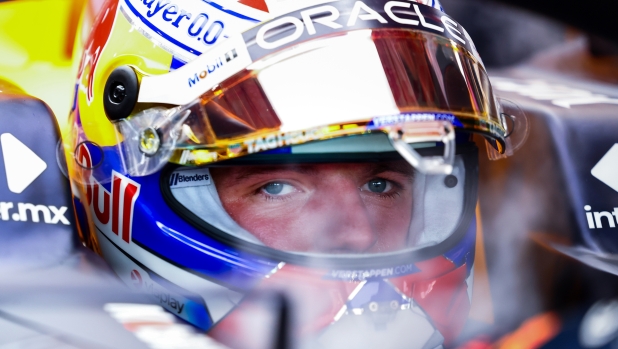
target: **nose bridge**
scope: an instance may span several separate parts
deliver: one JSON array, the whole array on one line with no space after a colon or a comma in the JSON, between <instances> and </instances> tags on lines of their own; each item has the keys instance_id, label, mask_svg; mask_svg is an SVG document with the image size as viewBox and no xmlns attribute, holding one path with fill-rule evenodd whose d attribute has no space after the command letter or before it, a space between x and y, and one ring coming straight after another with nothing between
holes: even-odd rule
<instances>
[{"instance_id":1,"label":"nose bridge","mask_svg":"<svg viewBox=\"0 0 618 349\"><path fill-rule=\"evenodd\" d=\"M364 251L372 247L377 242L377 233L371 223L369 214L360 194L360 190L354 182L346 178L337 181L335 186L329 188L329 192L323 196L329 217L328 224L325 225L325 236L328 241L328 249L332 249L356 252Z\"/></svg>"}]
</instances>

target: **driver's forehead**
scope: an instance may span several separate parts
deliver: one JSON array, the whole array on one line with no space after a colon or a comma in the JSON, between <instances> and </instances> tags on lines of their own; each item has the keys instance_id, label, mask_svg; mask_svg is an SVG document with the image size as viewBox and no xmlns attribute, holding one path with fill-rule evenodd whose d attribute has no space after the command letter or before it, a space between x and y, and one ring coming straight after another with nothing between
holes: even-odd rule
<instances>
[{"instance_id":1,"label":"driver's forehead","mask_svg":"<svg viewBox=\"0 0 618 349\"><path fill-rule=\"evenodd\" d=\"M312 177L317 176L322 176L330 174L343 174L358 177L377 175L381 173L391 172L410 177L414 176L414 169L404 160L398 160L394 161L369 162L359 163L329 163L307 164L292 164L270 165L244 166L217 167L211 169L214 175L223 179L235 181L240 181L260 176L264 176L291 173Z\"/></svg>"}]
</instances>

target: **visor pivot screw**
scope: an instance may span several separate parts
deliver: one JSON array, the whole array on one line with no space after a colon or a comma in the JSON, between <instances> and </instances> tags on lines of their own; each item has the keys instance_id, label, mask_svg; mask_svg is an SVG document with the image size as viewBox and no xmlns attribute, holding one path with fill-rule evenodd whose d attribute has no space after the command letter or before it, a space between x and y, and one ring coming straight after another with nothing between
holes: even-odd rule
<instances>
[{"instance_id":1,"label":"visor pivot screw","mask_svg":"<svg viewBox=\"0 0 618 349\"><path fill-rule=\"evenodd\" d=\"M512 134L515 128L515 118L513 115L506 113L501 113L502 116L504 120L504 127L506 131L506 133L504 137L507 138Z\"/></svg>"},{"instance_id":2,"label":"visor pivot screw","mask_svg":"<svg viewBox=\"0 0 618 349\"><path fill-rule=\"evenodd\" d=\"M159 135L155 129L151 127L149 127L141 131L140 135L139 144L139 148L141 152L147 156L151 156L157 153L160 147L160 139Z\"/></svg>"},{"instance_id":3,"label":"visor pivot screw","mask_svg":"<svg viewBox=\"0 0 618 349\"><path fill-rule=\"evenodd\" d=\"M137 102L139 89L139 85L137 76L133 69L127 66L120 66L113 71L107 79L103 93L103 104L106 115L110 121L114 122L128 117L132 112Z\"/></svg>"},{"instance_id":4,"label":"visor pivot screw","mask_svg":"<svg viewBox=\"0 0 618 349\"><path fill-rule=\"evenodd\" d=\"M394 300L390 302L390 306L393 310L397 310L399 307L399 302L395 300Z\"/></svg>"},{"instance_id":5,"label":"visor pivot screw","mask_svg":"<svg viewBox=\"0 0 618 349\"><path fill-rule=\"evenodd\" d=\"M377 312L379 308L379 306L377 302L370 302L368 306L369 310L373 312Z\"/></svg>"},{"instance_id":6,"label":"visor pivot screw","mask_svg":"<svg viewBox=\"0 0 618 349\"><path fill-rule=\"evenodd\" d=\"M118 83L112 87L112 91L110 96L110 100L114 103L118 104L122 102L124 99L126 95L126 90L125 88L122 84Z\"/></svg>"},{"instance_id":7,"label":"visor pivot screw","mask_svg":"<svg viewBox=\"0 0 618 349\"><path fill-rule=\"evenodd\" d=\"M455 187L458 183L458 180L456 176L452 175L447 175L444 179L444 183L446 187L451 188Z\"/></svg>"}]
</instances>

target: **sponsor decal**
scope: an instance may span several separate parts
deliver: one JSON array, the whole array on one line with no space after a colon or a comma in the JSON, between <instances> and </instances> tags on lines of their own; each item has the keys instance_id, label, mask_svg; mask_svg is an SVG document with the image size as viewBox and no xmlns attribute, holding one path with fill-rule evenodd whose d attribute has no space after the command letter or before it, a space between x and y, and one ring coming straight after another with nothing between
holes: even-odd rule
<instances>
[{"instance_id":1,"label":"sponsor decal","mask_svg":"<svg viewBox=\"0 0 618 349\"><path fill-rule=\"evenodd\" d=\"M41 215L42 217L42 222L49 224L58 224L71 225L65 215L68 208L64 206L60 207L59 208L51 205L36 205L29 203L17 203L16 205L12 202L0 202L0 219L4 221L12 220L18 222L32 222L37 223L41 222ZM11 213L12 209L16 209L17 212Z\"/></svg>"},{"instance_id":2,"label":"sponsor decal","mask_svg":"<svg viewBox=\"0 0 618 349\"><path fill-rule=\"evenodd\" d=\"M210 174L208 168L202 168L198 169L189 169L191 170L184 169L173 172L170 177L169 186L173 189L175 188L192 187L210 185L212 184Z\"/></svg>"},{"instance_id":3,"label":"sponsor decal","mask_svg":"<svg viewBox=\"0 0 618 349\"><path fill-rule=\"evenodd\" d=\"M591 205L585 205L584 208L589 229L614 228L616 228L618 221L618 207L614 207L612 212L608 211L591 212L592 208Z\"/></svg>"},{"instance_id":4,"label":"sponsor decal","mask_svg":"<svg viewBox=\"0 0 618 349\"><path fill-rule=\"evenodd\" d=\"M90 171L84 170L85 174L85 182L87 206L89 206L94 215L94 220L97 227L110 236L110 232L126 243L130 243L132 236L132 227L134 206L140 191L140 184L126 177L115 171L112 171L111 193L93 177ZM92 168L92 158L88 149L84 144L78 146L77 155L77 161L85 168Z\"/></svg>"},{"instance_id":5,"label":"sponsor decal","mask_svg":"<svg viewBox=\"0 0 618 349\"><path fill-rule=\"evenodd\" d=\"M274 149L279 147L305 143L310 141L319 140L324 133L323 128L311 129L313 130L289 132L268 135L246 140L244 144L247 148L249 154L267 150Z\"/></svg>"},{"instance_id":6,"label":"sponsor decal","mask_svg":"<svg viewBox=\"0 0 618 349\"><path fill-rule=\"evenodd\" d=\"M384 116L373 118L367 126L369 128L378 128L384 126L408 122L435 121L446 121L450 122L454 126L464 127L461 123L453 114L441 113L405 113L393 115Z\"/></svg>"},{"instance_id":7,"label":"sponsor decal","mask_svg":"<svg viewBox=\"0 0 618 349\"><path fill-rule=\"evenodd\" d=\"M226 1L224 6L214 1L192 0L185 0L172 2L168 0L120 0L122 11L131 23L147 36L175 55L186 61L193 59L230 34L240 32L263 20L268 14L237 2Z\"/></svg>"},{"instance_id":8,"label":"sponsor decal","mask_svg":"<svg viewBox=\"0 0 618 349\"><path fill-rule=\"evenodd\" d=\"M130 275L130 279L133 283L132 284L133 287L138 288L138 289L142 287L143 283L143 280L139 271L134 269L134 270L131 271Z\"/></svg>"},{"instance_id":9,"label":"sponsor decal","mask_svg":"<svg viewBox=\"0 0 618 349\"><path fill-rule=\"evenodd\" d=\"M618 142L609 149L591 170L591 174L596 178L614 190L618 192Z\"/></svg>"},{"instance_id":10,"label":"sponsor decal","mask_svg":"<svg viewBox=\"0 0 618 349\"><path fill-rule=\"evenodd\" d=\"M132 284L138 289L146 291L155 297L162 307L178 315L182 313L185 308L185 303L184 297L170 292L166 289L154 282L146 275L143 278L139 270L133 269L130 274L130 279L135 282Z\"/></svg>"},{"instance_id":11,"label":"sponsor decal","mask_svg":"<svg viewBox=\"0 0 618 349\"><path fill-rule=\"evenodd\" d=\"M478 56L469 36L463 27L438 9L425 5L407 1L364 0L366 1L339 1L302 10L291 13L287 16L280 17L259 26L244 33L245 42L255 42L263 50L250 50L254 61L273 50L301 41L309 40L313 37L356 29L371 28L402 28L417 29L444 36L466 47L469 51Z\"/></svg>"},{"instance_id":12,"label":"sponsor decal","mask_svg":"<svg viewBox=\"0 0 618 349\"><path fill-rule=\"evenodd\" d=\"M10 133L4 133L0 135L0 144L2 148L2 152L8 188L12 192L18 194L22 193L33 181L46 170L47 165L42 159L23 143Z\"/></svg>"},{"instance_id":13,"label":"sponsor decal","mask_svg":"<svg viewBox=\"0 0 618 349\"><path fill-rule=\"evenodd\" d=\"M175 315L204 330L208 329L213 324L202 298L198 295L194 294L164 278L147 268L142 264L130 257L129 253L122 250L140 249L137 245L133 244L125 246L117 245L112 242L112 238L107 234L99 232L101 252L110 265L122 281L130 288L146 295L159 305ZM150 266L167 269L166 265L170 266L169 272L184 272L162 260L145 258L150 260ZM142 257L147 256L147 252Z\"/></svg>"},{"instance_id":14,"label":"sponsor decal","mask_svg":"<svg viewBox=\"0 0 618 349\"><path fill-rule=\"evenodd\" d=\"M242 37L238 34L232 36L214 47L208 53L204 54L185 65L167 74L152 76L145 76L142 80L139 93L138 102L145 103L151 102L184 105L193 101L205 92L251 64L251 59Z\"/></svg>"},{"instance_id":15,"label":"sponsor decal","mask_svg":"<svg viewBox=\"0 0 618 349\"><path fill-rule=\"evenodd\" d=\"M614 190L618 192L618 180L617 176L618 172L618 143L612 146L591 170L591 174L596 178ZM616 228L618 224L618 207L614 207L612 211L592 211L591 205L585 205L584 208L589 229Z\"/></svg>"},{"instance_id":16,"label":"sponsor decal","mask_svg":"<svg viewBox=\"0 0 618 349\"><path fill-rule=\"evenodd\" d=\"M208 74L215 72L219 68L223 67L223 65L230 62L239 56L236 49L232 49L232 50L223 54L222 56L215 59L209 64L206 67L206 69L198 73L195 73L194 76L189 78L188 81L189 87L192 87L198 82L202 79L206 78Z\"/></svg>"},{"instance_id":17,"label":"sponsor decal","mask_svg":"<svg viewBox=\"0 0 618 349\"><path fill-rule=\"evenodd\" d=\"M198 151L200 152L194 152L190 150L183 150L179 162L181 164L200 164L214 162L218 158L218 154L215 152L207 152L209 151L204 152Z\"/></svg>"},{"instance_id":18,"label":"sponsor decal","mask_svg":"<svg viewBox=\"0 0 618 349\"><path fill-rule=\"evenodd\" d=\"M377 269L351 270L332 270L324 277L327 279L333 279L351 281L359 281L383 278L391 278L414 273L421 271L413 264L407 264L394 267Z\"/></svg>"},{"instance_id":19,"label":"sponsor decal","mask_svg":"<svg viewBox=\"0 0 618 349\"><path fill-rule=\"evenodd\" d=\"M8 189L13 193L20 194L30 186L47 168L47 164L37 155L23 143L10 133L4 133L0 135L0 142ZM27 222L71 225L65 215L68 209L66 206L57 207L52 205L45 205L29 203L0 202L0 220L4 221Z\"/></svg>"}]
</instances>

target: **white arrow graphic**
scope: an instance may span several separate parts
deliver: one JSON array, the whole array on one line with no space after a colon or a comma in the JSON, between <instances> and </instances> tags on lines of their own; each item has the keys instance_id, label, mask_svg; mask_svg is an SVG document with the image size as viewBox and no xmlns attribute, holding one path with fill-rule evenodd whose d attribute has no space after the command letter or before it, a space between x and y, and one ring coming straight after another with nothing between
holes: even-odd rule
<instances>
[{"instance_id":1,"label":"white arrow graphic","mask_svg":"<svg viewBox=\"0 0 618 349\"><path fill-rule=\"evenodd\" d=\"M592 175L616 191L618 191L618 143L613 145L610 149L599 161L592 169L591 172Z\"/></svg>"},{"instance_id":2,"label":"white arrow graphic","mask_svg":"<svg viewBox=\"0 0 618 349\"><path fill-rule=\"evenodd\" d=\"M19 194L29 186L47 167L46 163L30 149L10 133L5 133L0 135L0 146L1 144L8 187L11 192Z\"/></svg>"}]
</instances>

